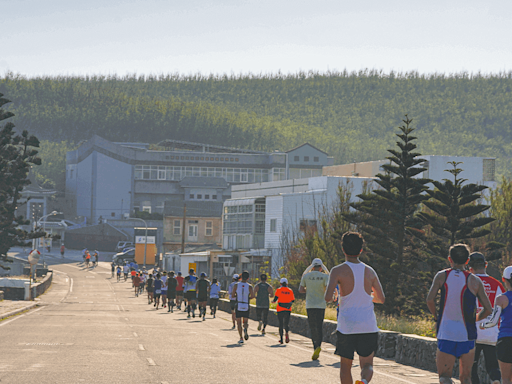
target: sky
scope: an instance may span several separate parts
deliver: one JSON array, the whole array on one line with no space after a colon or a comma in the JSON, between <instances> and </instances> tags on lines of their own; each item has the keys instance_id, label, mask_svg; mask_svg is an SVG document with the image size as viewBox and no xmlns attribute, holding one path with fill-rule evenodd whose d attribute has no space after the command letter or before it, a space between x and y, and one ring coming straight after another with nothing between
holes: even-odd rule
<instances>
[{"instance_id":1,"label":"sky","mask_svg":"<svg viewBox=\"0 0 512 384\"><path fill-rule=\"evenodd\" d=\"M0 0L0 77L9 71L29 77L104 74L196 74L295 73L299 71L358 71L366 68L384 71L432 73L481 72L485 74L512 71L512 0L433 0L425 1L403 0L317 0L313 1L265 0L124 0L91 0L84 2L69 0Z\"/></svg>"}]
</instances>

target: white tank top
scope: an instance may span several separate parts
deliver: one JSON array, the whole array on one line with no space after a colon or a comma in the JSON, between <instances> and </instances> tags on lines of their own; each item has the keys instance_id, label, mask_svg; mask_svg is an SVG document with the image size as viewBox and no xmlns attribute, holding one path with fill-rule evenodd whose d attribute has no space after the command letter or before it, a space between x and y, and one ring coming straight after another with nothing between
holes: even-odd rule
<instances>
[{"instance_id":1,"label":"white tank top","mask_svg":"<svg viewBox=\"0 0 512 384\"><path fill-rule=\"evenodd\" d=\"M249 310L249 285L250 284L241 282L236 285L235 286L237 297L238 312L239 311L245 311Z\"/></svg>"},{"instance_id":2,"label":"white tank top","mask_svg":"<svg viewBox=\"0 0 512 384\"><path fill-rule=\"evenodd\" d=\"M364 281L365 269L370 267L363 263L358 263L344 262L351 268L354 278L354 287L351 293L345 296L339 297L339 311L337 329L340 333L345 334L375 333L379 331L374 310L373 300L371 295L367 294L364 288Z\"/></svg>"}]
</instances>

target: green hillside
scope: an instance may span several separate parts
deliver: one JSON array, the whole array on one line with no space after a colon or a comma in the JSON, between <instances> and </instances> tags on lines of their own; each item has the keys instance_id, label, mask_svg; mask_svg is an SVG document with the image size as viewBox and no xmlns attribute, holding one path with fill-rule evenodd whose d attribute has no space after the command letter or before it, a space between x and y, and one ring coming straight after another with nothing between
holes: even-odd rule
<instances>
[{"instance_id":1,"label":"green hillside","mask_svg":"<svg viewBox=\"0 0 512 384\"><path fill-rule=\"evenodd\" d=\"M155 143L167 138L195 141L265 150L286 149L307 141L328 152L339 163L383 158L395 141L394 133L405 113L414 119L420 152L426 154L472 156L493 156L498 158L498 174L510 173L509 159L512 155L512 73L502 73L488 76L467 74L441 75L399 74L364 71L357 73L299 73L294 75L194 76L186 77L175 75L136 77L68 77L27 79L10 73L0 79L0 91L11 100L10 109L16 114L15 123L19 128L28 129L43 140L76 142L89 138L94 133L115 141L135 140Z\"/></svg>"}]
</instances>

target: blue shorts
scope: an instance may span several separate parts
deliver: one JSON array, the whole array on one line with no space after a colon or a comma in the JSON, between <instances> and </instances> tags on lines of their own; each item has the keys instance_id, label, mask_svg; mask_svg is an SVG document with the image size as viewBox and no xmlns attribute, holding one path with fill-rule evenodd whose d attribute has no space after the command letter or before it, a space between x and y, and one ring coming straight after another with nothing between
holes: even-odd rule
<instances>
[{"instance_id":1,"label":"blue shorts","mask_svg":"<svg viewBox=\"0 0 512 384\"><path fill-rule=\"evenodd\" d=\"M452 355L458 358L463 355L466 354L474 348L475 348L475 341L458 342L446 340L438 340L438 349L442 352Z\"/></svg>"}]
</instances>

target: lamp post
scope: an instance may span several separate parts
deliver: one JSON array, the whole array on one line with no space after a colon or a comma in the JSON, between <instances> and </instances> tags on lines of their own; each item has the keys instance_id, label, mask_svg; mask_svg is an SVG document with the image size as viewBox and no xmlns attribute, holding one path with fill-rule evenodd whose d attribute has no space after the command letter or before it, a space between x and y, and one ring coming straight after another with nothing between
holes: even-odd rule
<instances>
[{"instance_id":1,"label":"lamp post","mask_svg":"<svg viewBox=\"0 0 512 384\"><path fill-rule=\"evenodd\" d=\"M41 221L47 217L51 216L52 215L62 214L62 212L53 211L51 213L44 216L39 219L39 221ZM45 240L43 247L43 268L45 265L45 260L44 256L45 254L44 245L46 245L46 241ZM45 239L46 237L46 231L45 229L46 221L43 221L43 232L45 232Z\"/></svg>"},{"instance_id":2,"label":"lamp post","mask_svg":"<svg viewBox=\"0 0 512 384\"><path fill-rule=\"evenodd\" d=\"M135 220L139 220L143 222L145 225L145 241L144 256L143 267L145 270L146 266L146 260L147 242L147 238L148 232L147 234L148 229L146 221L140 218L129 218Z\"/></svg>"}]
</instances>

